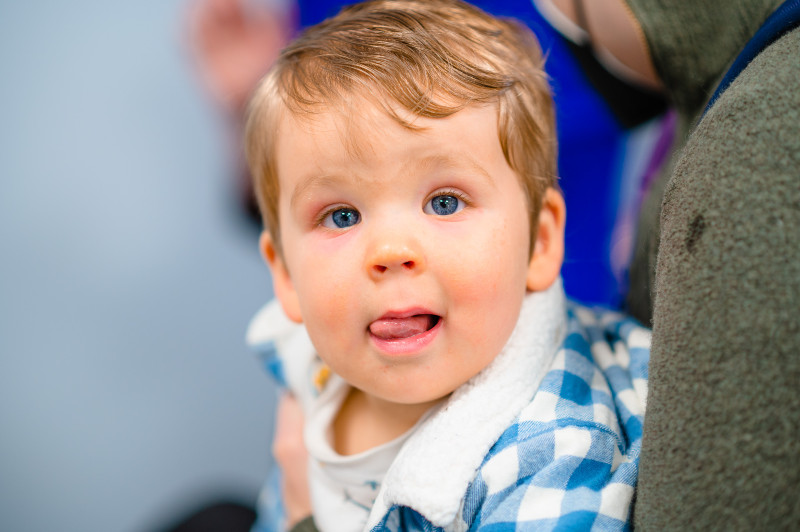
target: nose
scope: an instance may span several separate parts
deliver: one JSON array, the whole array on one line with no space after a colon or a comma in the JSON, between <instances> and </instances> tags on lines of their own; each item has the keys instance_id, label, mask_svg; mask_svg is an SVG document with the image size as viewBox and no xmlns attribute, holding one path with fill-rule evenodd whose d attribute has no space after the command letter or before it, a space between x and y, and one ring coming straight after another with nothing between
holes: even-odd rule
<instances>
[{"instance_id":1,"label":"nose","mask_svg":"<svg viewBox=\"0 0 800 532\"><path fill-rule=\"evenodd\" d=\"M373 279L378 280L383 278L391 273L400 273L417 274L423 271L425 267L425 261L419 247L411 240L392 238L384 240L374 247L369 254L366 266L369 274Z\"/></svg>"}]
</instances>

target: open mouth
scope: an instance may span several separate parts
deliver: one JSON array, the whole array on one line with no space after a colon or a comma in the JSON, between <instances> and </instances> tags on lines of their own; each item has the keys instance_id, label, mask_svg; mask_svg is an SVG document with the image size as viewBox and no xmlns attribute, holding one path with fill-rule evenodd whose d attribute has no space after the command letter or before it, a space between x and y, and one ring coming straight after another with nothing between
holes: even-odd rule
<instances>
[{"instance_id":1,"label":"open mouth","mask_svg":"<svg viewBox=\"0 0 800 532\"><path fill-rule=\"evenodd\" d=\"M426 333L435 327L441 319L441 316L430 314L417 314L415 315L399 318L383 318L376 320L369 325L369 332L378 339L385 341L394 341L408 339Z\"/></svg>"}]
</instances>

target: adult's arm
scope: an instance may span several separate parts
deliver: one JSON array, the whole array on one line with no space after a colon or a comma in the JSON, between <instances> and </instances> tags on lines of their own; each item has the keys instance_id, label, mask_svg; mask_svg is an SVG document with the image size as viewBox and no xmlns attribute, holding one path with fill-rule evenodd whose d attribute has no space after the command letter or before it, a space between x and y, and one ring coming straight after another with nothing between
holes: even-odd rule
<instances>
[{"instance_id":1,"label":"adult's arm","mask_svg":"<svg viewBox=\"0 0 800 532\"><path fill-rule=\"evenodd\" d=\"M677 161L663 198L656 278L649 396L634 525L643 530L724 528L790 530L800 521L797 493L800 488L800 355L800 166L800 92L795 88L800 75L800 30L793 31L758 56L693 131Z\"/></svg>"},{"instance_id":2,"label":"adult's arm","mask_svg":"<svg viewBox=\"0 0 800 532\"><path fill-rule=\"evenodd\" d=\"M313 522L310 518L311 514L311 507L308 474L308 453L304 444L303 433L304 416L298 400L286 393L279 401L276 417L276 429L272 449L273 455L281 470L281 493L287 520L287 527L294 532L315 530Z\"/></svg>"}]
</instances>

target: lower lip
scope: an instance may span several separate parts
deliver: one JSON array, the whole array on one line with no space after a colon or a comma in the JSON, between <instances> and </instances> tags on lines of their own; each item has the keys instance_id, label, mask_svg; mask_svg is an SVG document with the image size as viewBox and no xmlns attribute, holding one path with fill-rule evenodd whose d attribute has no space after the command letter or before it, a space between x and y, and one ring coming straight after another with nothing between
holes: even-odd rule
<instances>
[{"instance_id":1,"label":"lower lip","mask_svg":"<svg viewBox=\"0 0 800 532\"><path fill-rule=\"evenodd\" d=\"M393 357L410 357L418 354L433 341L438 334L442 324L443 319L440 317L436 324L430 329L422 333L407 338L388 340L379 338L370 334L371 339L375 346L384 354Z\"/></svg>"}]
</instances>

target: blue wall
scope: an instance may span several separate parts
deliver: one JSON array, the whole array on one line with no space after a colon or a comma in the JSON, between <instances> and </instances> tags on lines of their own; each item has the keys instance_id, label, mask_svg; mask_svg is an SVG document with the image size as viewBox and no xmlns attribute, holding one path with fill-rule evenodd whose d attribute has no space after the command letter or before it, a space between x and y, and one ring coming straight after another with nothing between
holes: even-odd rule
<instances>
[{"instance_id":1,"label":"blue wall","mask_svg":"<svg viewBox=\"0 0 800 532\"><path fill-rule=\"evenodd\" d=\"M99 0L0 2L0 531L141 531L207 495L230 494L251 499L267 472L273 388L242 341L248 318L272 294L268 274L256 252L256 234L240 221L230 186L231 155L223 121L198 86L184 41L185 2L178 0Z\"/></svg>"}]
</instances>

